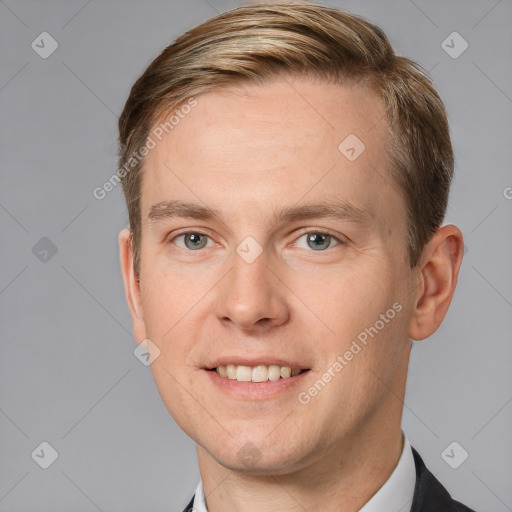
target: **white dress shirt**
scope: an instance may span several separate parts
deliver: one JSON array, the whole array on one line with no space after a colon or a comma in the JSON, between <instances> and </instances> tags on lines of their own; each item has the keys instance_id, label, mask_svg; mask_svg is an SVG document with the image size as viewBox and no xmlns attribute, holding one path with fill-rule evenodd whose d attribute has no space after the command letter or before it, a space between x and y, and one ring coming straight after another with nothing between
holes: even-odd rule
<instances>
[{"instance_id":1,"label":"white dress shirt","mask_svg":"<svg viewBox=\"0 0 512 512\"><path fill-rule=\"evenodd\" d=\"M358 512L410 512L413 498L416 480L416 473L415 464L411 447L407 439L404 436L404 444L401 456L396 467L388 479L376 493ZM196 488L193 506L194 511L199 512L207 512L202 482L201 480Z\"/></svg>"}]
</instances>

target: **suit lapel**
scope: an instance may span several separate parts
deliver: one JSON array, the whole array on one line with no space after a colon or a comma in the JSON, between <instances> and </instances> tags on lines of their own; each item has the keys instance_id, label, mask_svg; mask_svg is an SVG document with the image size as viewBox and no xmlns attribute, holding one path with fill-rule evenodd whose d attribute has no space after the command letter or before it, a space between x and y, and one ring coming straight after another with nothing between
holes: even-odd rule
<instances>
[{"instance_id":1,"label":"suit lapel","mask_svg":"<svg viewBox=\"0 0 512 512\"><path fill-rule=\"evenodd\" d=\"M416 467L416 481L413 502L411 508L411 512L475 512L465 506L453 500L448 492L426 467L418 452L413 447L412 449Z\"/></svg>"},{"instance_id":2,"label":"suit lapel","mask_svg":"<svg viewBox=\"0 0 512 512\"><path fill-rule=\"evenodd\" d=\"M195 493L191 500L187 506L184 510L183 512L192 512L194 511L193 506L195 495Z\"/></svg>"}]
</instances>

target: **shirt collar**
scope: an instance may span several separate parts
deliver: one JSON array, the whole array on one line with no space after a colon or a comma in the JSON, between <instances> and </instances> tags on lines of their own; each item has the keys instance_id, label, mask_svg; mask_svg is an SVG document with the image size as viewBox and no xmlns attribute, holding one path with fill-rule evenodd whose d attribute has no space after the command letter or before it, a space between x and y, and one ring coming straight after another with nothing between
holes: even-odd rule
<instances>
[{"instance_id":1,"label":"shirt collar","mask_svg":"<svg viewBox=\"0 0 512 512\"><path fill-rule=\"evenodd\" d=\"M389 512L410 512L413 498L416 480L416 473L414 459L410 444L404 435L404 443L401 456L396 467L388 479L376 493L358 512L382 512L383 509ZM196 488L193 506L195 512L207 512L202 482L201 480Z\"/></svg>"}]
</instances>

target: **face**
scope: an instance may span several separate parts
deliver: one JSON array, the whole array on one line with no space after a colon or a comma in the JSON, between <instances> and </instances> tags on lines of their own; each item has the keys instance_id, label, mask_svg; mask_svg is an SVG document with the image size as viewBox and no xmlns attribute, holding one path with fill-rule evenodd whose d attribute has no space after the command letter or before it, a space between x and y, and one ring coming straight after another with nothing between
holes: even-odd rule
<instances>
[{"instance_id":1,"label":"face","mask_svg":"<svg viewBox=\"0 0 512 512\"><path fill-rule=\"evenodd\" d=\"M407 259L405 203L390 175L386 143L384 107L379 99L367 90L288 77L263 86L247 85L197 96L197 105L147 156L142 185L142 232L139 303L133 314L136 340L149 339L161 352L150 367L160 394L172 417L201 448L203 455L231 469L286 473L336 453L348 452L362 440L375 439L389 428L399 428L409 351L408 326L413 299L413 273Z\"/></svg>"}]
</instances>

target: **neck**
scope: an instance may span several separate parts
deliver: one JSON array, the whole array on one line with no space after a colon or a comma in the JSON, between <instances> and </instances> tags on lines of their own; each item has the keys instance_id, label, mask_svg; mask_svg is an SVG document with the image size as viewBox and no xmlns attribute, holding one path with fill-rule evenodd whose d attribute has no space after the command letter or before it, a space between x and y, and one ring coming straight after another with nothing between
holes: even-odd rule
<instances>
[{"instance_id":1,"label":"neck","mask_svg":"<svg viewBox=\"0 0 512 512\"><path fill-rule=\"evenodd\" d=\"M389 477L398 463L403 447L403 441L400 427L401 419L401 407L398 413L384 408L386 418L379 418L379 421L360 429L343 442L325 447L318 457L285 474L274 474L258 475L232 470L221 465L202 448L198 446L198 459L208 512L278 512L296 512L312 509L328 512L356 512L379 490ZM397 406L396 399L394 404L386 404L393 409Z\"/></svg>"}]
</instances>

